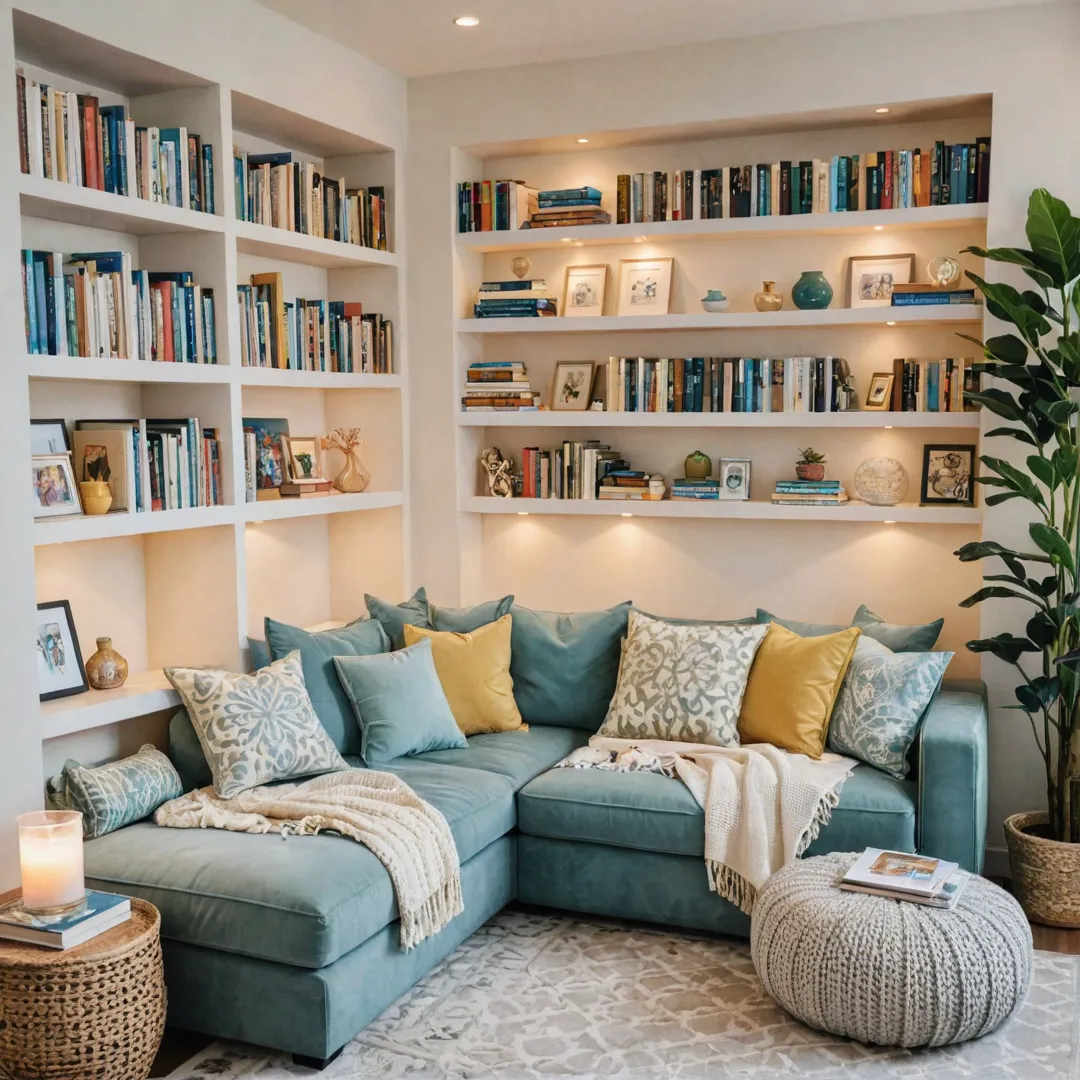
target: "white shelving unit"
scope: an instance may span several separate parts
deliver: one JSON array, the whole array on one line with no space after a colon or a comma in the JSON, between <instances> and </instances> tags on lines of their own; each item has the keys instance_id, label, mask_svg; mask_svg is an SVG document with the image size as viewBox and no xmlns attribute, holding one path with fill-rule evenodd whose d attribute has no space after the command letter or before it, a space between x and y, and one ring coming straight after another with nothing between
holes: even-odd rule
<instances>
[{"instance_id":1,"label":"white shelving unit","mask_svg":"<svg viewBox=\"0 0 1080 1080\"><path fill-rule=\"evenodd\" d=\"M857 411L823 414L799 412L761 413L638 413L587 411L580 412L540 410L515 412L462 412L458 414L458 426L478 428L641 429L722 429L726 428L832 430L859 429L891 430L896 429L925 429L978 430L981 420L978 412L947 412L941 413Z\"/></svg>"}]
</instances>

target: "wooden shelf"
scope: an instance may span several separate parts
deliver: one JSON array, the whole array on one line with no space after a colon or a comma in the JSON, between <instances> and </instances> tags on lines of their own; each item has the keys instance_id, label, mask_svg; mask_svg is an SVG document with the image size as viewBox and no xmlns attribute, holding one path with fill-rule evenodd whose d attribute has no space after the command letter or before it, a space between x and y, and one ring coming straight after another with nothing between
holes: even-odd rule
<instances>
[{"instance_id":1,"label":"wooden shelf","mask_svg":"<svg viewBox=\"0 0 1080 1080\"><path fill-rule=\"evenodd\" d=\"M829 235L985 226L988 205L976 203L946 206L820 214L602 225L456 234L457 250L480 252L508 252L570 247L574 244L589 246L628 244L639 240L662 242L711 241L734 239L790 238Z\"/></svg>"},{"instance_id":2,"label":"wooden shelf","mask_svg":"<svg viewBox=\"0 0 1080 1080\"><path fill-rule=\"evenodd\" d=\"M250 524L259 524L270 521L283 519L382 509L402 506L404 500L402 491L366 492L356 494L344 494L333 492L326 495L307 498L285 498L264 500L245 504L243 508L243 520Z\"/></svg>"},{"instance_id":3,"label":"wooden shelf","mask_svg":"<svg viewBox=\"0 0 1080 1080\"><path fill-rule=\"evenodd\" d=\"M238 520L236 506L217 506L150 512L122 512L41 520L34 523L34 546L102 539L230 525Z\"/></svg>"},{"instance_id":4,"label":"wooden shelf","mask_svg":"<svg viewBox=\"0 0 1080 1080\"><path fill-rule=\"evenodd\" d=\"M222 384L230 381L232 369L226 365L175 363L117 359L74 357L61 357L46 355L26 354L21 358L25 373L30 378L52 380L80 380L148 383L199 383Z\"/></svg>"},{"instance_id":5,"label":"wooden shelf","mask_svg":"<svg viewBox=\"0 0 1080 1080\"><path fill-rule=\"evenodd\" d=\"M458 413L458 425L464 427L495 428L729 428L870 429L979 429L980 412L946 412L942 413L858 411L822 414L799 412L758 413L633 413L581 411L541 411Z\"/></svg>"},{"instance_id":6,"label":"wooden shelf","mask_svg":"<svg viewBox=\"0 0 1080 1080\"><path fill-rule=\"evenodd\" d=\"M300 371L269 368L241 367L238 372L241 385L290 388L399 390L402 386L402 377L398 375Z\"/></svg>"},{"instance_id":7,"label":"wooden shelf","mask_svg":"<svg viewBox=\"0 0 1080 1080\"><path fill-rule=\"evenodd\" d=\"M338 268L352 269L368 267L397 267L401 263L397 254L353 244L326 239L254 223L236 221L234 227L238 252L279 259L331 269Z\"/></svg>"},{"instance_id":8,"label":"wooden shelf","mask_svg":"<svg viewBox=\"0 0 1080 1080\"><path fill-rule=\"evenodd\" d=\"M41 735L43 739L50 739L77 732L100 727L156 712L174 708L180 704L180 698L161 670L134 675L120 689L107 691L90 690L82 694L52 700L40 704Z\"/></svg>"}]
</instances>

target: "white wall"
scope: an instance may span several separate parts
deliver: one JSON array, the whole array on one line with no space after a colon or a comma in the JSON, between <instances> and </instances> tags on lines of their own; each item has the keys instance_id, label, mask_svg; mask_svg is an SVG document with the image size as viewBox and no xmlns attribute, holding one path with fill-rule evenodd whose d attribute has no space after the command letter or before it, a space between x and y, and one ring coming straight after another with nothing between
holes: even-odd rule
<instances>
[{"instance_id":1,"label":"white wall","mask_svg":"<svg viewBox=\"0 0 1080 1080\"><path fill-rule=\"evenodd\" d=\"M707 523L519 519L478 521L456 513L457 477L451 476L460 372L454 371L454 178L465 178L470 163L454 148L589 132L744 118L973 94L993 94L993 161L987 241L992 244L1020 243L1029 190L1043 185L1080 207L1080 138L1074 105L1080 86L1075 50L1080 41L1080 13L1075 5L1063 5L894 21L683 47L639 54L418 79L409 81L408 249L412 383L414 576L441 603L478 598L478 592L515 591L527 603L580 608L630 597L675 615L713 605L727 616L770 602L800 616L843 617L858 595L897 621L946 614L945 646L954 648L978 631L978 613L961 613L953 605L977 580L950 555L973 531L927 528L894 534L829 526L816 531ZM1041 805L1039 765L1023 716L999 708L1012 699L1010 674L989 660L982 671L992 691L990 844L1001 851L1000 821L1009 812ZM984 535L1006 539L1026 528L1010 504L987 513ZM981 612L982 634L1003 629L1011 615L1003 605Z\"/></svg>"}]
</instances>

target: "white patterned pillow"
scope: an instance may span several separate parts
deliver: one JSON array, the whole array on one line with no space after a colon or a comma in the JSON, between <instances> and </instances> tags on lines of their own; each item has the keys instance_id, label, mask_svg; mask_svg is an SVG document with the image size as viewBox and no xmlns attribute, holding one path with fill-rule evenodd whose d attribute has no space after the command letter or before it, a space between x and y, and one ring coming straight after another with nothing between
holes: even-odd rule
<instances>
[{"instance_id":1,"label":"white patterned pillow","mask_svg":"<svg viewBox=\"0 0 1080 1080\"><path fill-rule=\"evenodd\" d=\"M167 668L164 673L181 696L212 772L214 792L222 798L231 798L246 790L275 780L310 776L349 768L317 718L304 681L299 650L292 651L287 656L248 676L215 669Z\"/></svg>"},{"instance_id":2,"label":"white patterned pillow","mask_svg":"<svg viewBox=\"0 0 1080 1080\"><path fill-rule=\"evenodd\" d=\"M631 610L616 690L599 735L631 739L653 739L725 746L738 746L737 723L746 683L755 654L768 629L767 625L726 626L717 624L684 625L669 623Z\"/></svg>"},{"instance_id":3,"label":"white patterned pillow","mask_svg":"<svg viewBox=\"0 0 1080 1080\"><path fill-rule=\"evenodd\" d=\"M855 758L902 780L909 771L907 754L916 737L923 717L941 682L945 670L954 654L950 652L895 653L884 645L864 635L859 640L836 702L829 727L828 748L836 753Z\"/></svg>"}]
</instances>

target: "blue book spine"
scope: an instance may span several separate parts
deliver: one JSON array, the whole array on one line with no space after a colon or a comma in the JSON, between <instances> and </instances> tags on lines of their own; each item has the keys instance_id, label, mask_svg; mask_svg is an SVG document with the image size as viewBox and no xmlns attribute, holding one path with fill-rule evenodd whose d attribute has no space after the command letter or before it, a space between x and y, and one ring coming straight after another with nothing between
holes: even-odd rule
<instances>
[{"instance_id":1,"label":"blue book spine","mask_svg":"<svg viewBox=\"0 0 1080 1080\"><path fill-rule=\"evenodd\" d=\"M541 191L537 194L540 200L545 200L588 199L600 200L603 194L597 189L587 186L578 188L568 189L556 189Z\"/></svg>"},{"instance_id":2,"label":"blue book spine","mask_svg":"<svg viewBox=\"0 0 1080 1080\"><path fill-rule=\"evenodd\" d=\"M595 198L567 199L540 199L538 203L539 209L563 208L576 207L600 207L601 201L599 197ZM506 225L502 228L507 228L510 226Z\"/></svg>"},{"instance_id":3,"label":"blue book spine","mask_svg":"<svg viewBox=\"0 0 1080 1080\"><path fill-rule=\"evenodd\" d=\"M203 189L203 211L212 214L216 213L214 177L213 149L212 145L203 145L202 149Z\"/></svg>"},{"instance_id":4,"label":"blue book spine","mask_svg":"<svg viewBox=\"0 0 1080 1080\"><path fill-rule=\"evenodd\" d=\"M926 408L928 412L939 412L938 406L940 387L939 363L933 362L927 365L927 389Z\"/></svg>"},{"instance_id":5,"label":"blue book spine","mask_svg":"<svg viewBox=\"0 0 1080 1080\"><path fill-rule=\"evenodd\" d=\"M948 292L900 293L894 293L892 299L892 306L896 307L911 306L928 306L958 304L974 304L975 298L974 290L961 290Z\"/></svg>"},{"instance_id":6,"label":"blue book spine","mask_svg":"<svg viewBox=\"0 0 1080 1080\"><path fill-rule=\"evenodd\" d=\"M954 146L952 150L950 166L950 204L956 204L962 201L960 196L962 150L961 146Z\"/></svg>"},{"instance_id":7,"label":"blue book spine","mask_svg":"<svg viewBox=\"0 0 1080 1080\"><path fill-rule=\"evenodd\" d=\"M960 177L960 193L957 201L961 203L965 203L969 201L968 194L970 161L970 149L968 145L964 145L961 150Z\"/></svg>"},{"instance_id":8,"label":"blue book spine","mask_svg":"<svg viewBox=\"0 0 1080 1080\"><path fill-rule=\"evenodd\" d=\"M41 353L53 353L49 346L49 341L46 293L46 278L44 258L44 253L35 252L33 260L33 280L35 297L38 348Z\"/></svg>"},{"instance_id":9,"label":"blue book spine","mask_svg":"<svg viewBox=\"0 0 1080 1080\"><path fill-rule=\"evenodd\" d=\"M545 287L545 283L541 280L532 280L525 279L510 281L490 281L484 282L480 285L479 292L508 292L532 290Z\"/></svg>"},{"instance_id":10,"label":"blue book spine","mask_svg":"<svg viewBox=\"0 0 1080 1080\"><path fill-rule=\"evenodd\" d=\"M830 169L830 195L829 212L837 212L839 208L840 170L840 156L834 155L831 160Z\"/></svg>"},{"instance_id":11,"label":"blue book spine","mask_svg":"<svg viewBox=\"0 0 1080 1080\"><path fill-rule=\"evenodd\" d=\"M235 211L237 219L241 221L247 221L246 206L246 199L243 192L243 161L235 156L233 160L234 168L234 191Z\"/></svg>"},{"instance_id":12,"label":"blue book spine","mask_svg":"<svg viewBox=\"0 0 1080 1080\"><path fill-rule=\"evenodd\" d=\"M835 200L835 209L839 212L849 211L849 166L850 158L842 156L836 159L836 178L834 194Z\"/></svg>"},{"instance_id":13,"label":"blue book spine","mask_svg":"<svg viewBox=\"0 0 1080 1080\"><path fill-rule=\"evenodd\" d=\"M179 288L175 287L170 290L172 313L173 343L173 350L174 360L180 360L184 358L183 338L182 336Z\"/></svg>"},{"instance_id":14,"label":"blue book spine","mask_svg":"<svg viewBox=\"0 0 1080 1080\"><path fill-rule=\"evenodd\" d=\"M23 261L23 267L25 306L25 318L28 353L39 354L40 350L37 328L37 307L33 252L27 248L22 251Z\"/></svg>"},{"instance_id":15,"label":"blue book spine","mask_svg":"<svg viewBox=\"0 0 1080 1080\"><path fill-rule=\"evenodd\" d=\"M187 326L187 355L185 359L189 362L197 362L199 358L196 354L197 339L196 332L196 321L198 314L195 309L195 292L193 287L186 287L182 289Z\"/></svg>"},{"instance_id":16,"label":"blue book spine","mask_svg":"<svg viewBox=\"0 0 1080 1080\"><path fill-rule=\"evenodd\" d=\"M204 336L206 347L207 362L216 365L218 358L216 344L216 333L214 297L204 291L203 296L204 317L205 321Z\"/></svg>"}]
</instances>

